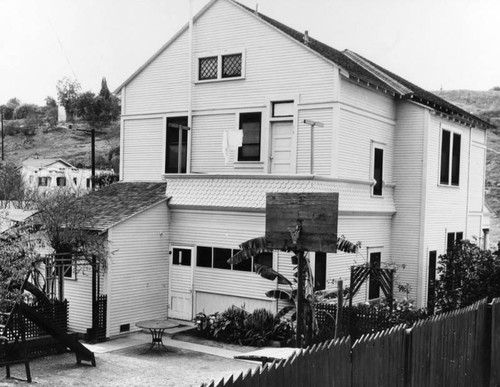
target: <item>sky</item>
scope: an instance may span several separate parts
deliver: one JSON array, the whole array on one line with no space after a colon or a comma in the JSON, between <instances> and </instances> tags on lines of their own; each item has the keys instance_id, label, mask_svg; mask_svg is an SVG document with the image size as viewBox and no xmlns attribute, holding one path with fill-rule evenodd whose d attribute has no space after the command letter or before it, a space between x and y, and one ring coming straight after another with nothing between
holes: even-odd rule
<instances>
[{"instance_id":1,"label":"sky","mask_svg":"<svg viewBox=\"0 0 500 387\"><path fill-rule=\"evenodd\" d=\"M339 50L350 49L427 90L452 89L486 90L500 85L500 1L496 0L238 0L243 4L262 13L300 31L308 30L310 36ZM195 15L209 0L0 0L0 104L6 103L10 98L17 97L21 102L42 105L47 96L57 97L56 82L64 77L78 80L84 91L99 92L102 77L106 77L109 89L113 91L144 63L188 21L190 7Z\"/></svg>"}]
</instances>

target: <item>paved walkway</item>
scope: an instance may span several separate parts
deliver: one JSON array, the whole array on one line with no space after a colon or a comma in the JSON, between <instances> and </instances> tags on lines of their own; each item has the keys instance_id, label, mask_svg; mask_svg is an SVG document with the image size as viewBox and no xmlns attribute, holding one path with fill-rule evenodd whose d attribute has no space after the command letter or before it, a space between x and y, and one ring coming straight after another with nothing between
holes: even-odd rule
<instances>
[{"instance_id":1,"label":"paved walkway","mask_svg":"<svg viewBox=\"0 0 500 387\"><path fill-rule=\"evenodd\" d=\"M163 341L165 346L197 352L226 358L233 359L235 355L241 355L241 351L234 351L222 348L204 345L172 339L172 336L186 330L192 329L192 326L183 326L183 327L172 329L164 332ZM150 333L146 330L132 333L116 338L98 344L91 344L81 343L90 350L97 354L106 353L131 347L146 343L150 343ZM250 347L248 351L253 350Z\"/></svg>"}]
</instances>

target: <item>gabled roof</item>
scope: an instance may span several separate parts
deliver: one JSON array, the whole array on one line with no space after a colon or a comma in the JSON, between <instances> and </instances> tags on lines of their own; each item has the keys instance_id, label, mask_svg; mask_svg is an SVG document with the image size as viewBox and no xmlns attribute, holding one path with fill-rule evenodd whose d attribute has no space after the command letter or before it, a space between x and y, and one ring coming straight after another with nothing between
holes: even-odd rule
<instances>
[{"instance_id":1,"label":"gabled roof","mask_svg":"<svg viewBox=\"0 0 500 387\"><path fill-rule=\"evenodd\" d=\"M104 231L128 219L133 216L146 210L159 203L167 201L166 190L166 183L134 182L118 182L105 187L97 191L88 194L82 197L82 200L88 201L88 205L93 209L94 215L90 225L88 227L95 230Z\"/></svg>"},{"instance_id":2,"label":"gabled roof","mask_svg":"<svg viewBox=\"0 0 500 387\"><path fill-rule=\"evenodd\" d=\"M67 162L59 158L28 158L22 162L23 167L24 166L35 167L40 167L42 168L47 167L57 162L60 162L64 164L70 168L75 168L74 166Z\"/></svg>"},{"instance_id":3,"label":"gabled roof","mask_svg":"<svg viewBox=\"0 0 500 387\"><path fill-rule=\"evenodd\" d=\"M373 86L383 88L402 98L409 99L427 106L445 114L457 116L459 120L466 124L479 126L489 128L494 128L494 126L435 95L423 89L366 59L353 51L345 50L342 52L308 36L306 45L304 33L299 32L267 16L257 12L233 0L229 0L251 13L256 15L264 21L280 30L301 44L316 52L336 64L347 72L350 78L354 78Z\"/></svg>"},{"instance_id":4,"label":"gabled roof","mask_svg":"<svg viewBox=\"0 0 500 387\"><path fill-rule=\"evenodd\" d=\"M352 79L362 82L369 86L382 89L397 97L411 100L435 110L447 116L451 116L459 122L468 125L486 128L494 128L494 126L435 95L390 72L357 54L348 50L340 51L289 27L261 13L257 12L234 0L226 0L280 31L307 49L311 50L341 69L341 73ZM189 27L187 23L180 31L122 84L114 91L117 93L132 80ZM196 20L218 0L211 0L192 20Z\"/></svg>"}]
</instances>

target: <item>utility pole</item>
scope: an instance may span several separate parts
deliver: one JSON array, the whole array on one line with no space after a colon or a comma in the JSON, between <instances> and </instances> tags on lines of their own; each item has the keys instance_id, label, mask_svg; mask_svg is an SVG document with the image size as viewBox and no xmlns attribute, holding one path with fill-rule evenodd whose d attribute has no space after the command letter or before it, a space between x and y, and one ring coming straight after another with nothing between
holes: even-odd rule
<instances>
[{"instance_id":1,"label":"utility pole","mask_svg":"<svg viewBox=\"0 0 500 387\"><path fill-rule=\"evenodd\" d=\"M106 132L100 132L95 130L95 128L93 128L89 130L83 129L76 129L77 131L81 131L89 133L91 133L91 190L94 191L95 189L94 185L95 183L95 135L96 133L100 134L104 134Z\"/></svg>"},{"instance_id":2,"label":"utility pole","mask_svg":"<svg viewBox=\"0 0 500 387\"><path fill-rule=\"evenodd\" d=\"M5 160L4 155L4 129L3 112L3 107L0 107L0 125L2 133L1 135L2 143L2 149L1 147L2 153L2 161L4 161Z\"/></svg>"}]
</instances>

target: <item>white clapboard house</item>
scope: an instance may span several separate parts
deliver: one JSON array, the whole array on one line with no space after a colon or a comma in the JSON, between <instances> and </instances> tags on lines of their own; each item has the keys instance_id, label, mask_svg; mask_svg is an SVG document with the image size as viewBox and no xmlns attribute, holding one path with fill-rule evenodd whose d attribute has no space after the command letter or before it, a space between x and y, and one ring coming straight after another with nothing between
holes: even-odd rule
<instances>
[{"instance_id":1,"label":"white clapboard house","mask_svg":"<svg viewBox=\"0 0 500 387\"><path fill-rule=\"evenodd\" d=\"M332 287L332 280L341 278L348 284L351 265L382 261L406 266L397 272L397 283L410 285L410 295L420 307L427 305L429 280L435 276L436 259L455 239L474 238L483 244L489 230L488 215L483 209L487 123L373 63L352 50L339 51L233 0L213 0L116 90L122 100L120 183L114 184L114 194L102 199L106 214L112 215L115 208L127 207L131 187L145 189L139 201L149 203L107 227L112 254L102 290L108 294L107 336L134 329L138 319L170 317L189 320L199 311L216 312L235 304L250 309L263 306L276 311L277 305L263 294L276 285L254 274L250 263L232 267L226 262L244 240L264 235L266 192L339 192L339 234L362 245L358 254L309 254L319 287ZM289 277L293 273L288 253L275 252L259 259ZM365 285L357 296L360 302L379 296ZM164 194L158 196L158 187L166 187ZM149 188L155 200L148 202Z\"/></svg>"}]
</instances>

